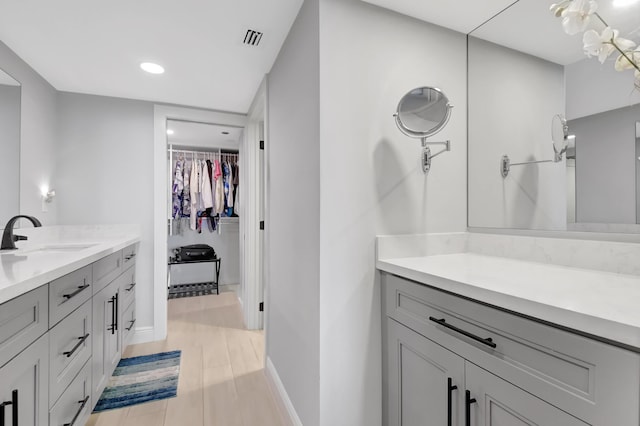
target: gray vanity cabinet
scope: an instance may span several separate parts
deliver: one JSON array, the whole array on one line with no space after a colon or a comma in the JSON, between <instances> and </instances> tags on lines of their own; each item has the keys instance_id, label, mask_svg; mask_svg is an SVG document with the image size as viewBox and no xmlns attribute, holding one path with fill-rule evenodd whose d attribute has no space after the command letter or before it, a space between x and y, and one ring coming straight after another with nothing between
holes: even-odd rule
<instances>
[{"instance_id":1,"label":"gray vanity cabinet","mask_svg":"<svg viewBox=\"0 0 640 426\"><path fill-rule=\"evenodd\" d=\"M0 410L0 416L4 416L0 424L9 426L48 426L48 415L49 335L45 334L0 369L0 404L5 405Z\"/></svg>"},{"instance_id":2,"label":"gray vanity cabinet","mask_svg":"<svg viewBox=\"0 0 640 426\"><path fill-rule=\"evenodd\" d=\"M384 391L383 426L508 426L533 425L542 426L613 425L636 426L640 424L640 354L528 318L383 272L381 279L385 318L383 323L384 361L383 382ZM451 398L451 421L448 420L450 394ZM449 391L449 378L456 388Z\"/></svg>"},{"instance_id":3,"label":"gray vanity cabinet","mask_svg":"<svg viewBox=\"0 0 640 426\"><path fill-rule=\"evenodd\" d=\"M469 405L470 425L477 426L540 426L544 425L555 426L588 426L588 424L581 421L504 380L469 362L465 363L465 392L469 391L470 401ZM466 406L466 400L462 402ZM466 399L466 394L462 397Z\"/></svg>"},{"instance_id":4,"label":"gray vanity cabinet","mask_svg":"<svg viewBox=\"0 0 640 426\"><path fill-rule=\"evenodd\" d=\"M118 315L120 292L119 281L115 280L93 296L93 334L92 385L92 401L97 402L121 356L120 337L121 330L118 324Z\"/></svg>"},{"instance_id":5,"label":"gray vanity cabinet","mask_svg":"<svg viewBox=\"0 0 640 426\"><path fill-rule=\"evenodd\" d=\"M459 396L464 393L464 359L439 345L391 319L387 319L388 351L389 414L388 419L388 426L462 425L462 400Z\"/></svg>"}]
</instances>

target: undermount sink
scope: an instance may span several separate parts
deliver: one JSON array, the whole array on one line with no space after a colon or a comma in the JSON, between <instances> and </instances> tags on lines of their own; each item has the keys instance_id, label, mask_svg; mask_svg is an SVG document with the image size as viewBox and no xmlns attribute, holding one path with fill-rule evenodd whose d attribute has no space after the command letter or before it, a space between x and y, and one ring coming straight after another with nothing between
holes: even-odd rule
<instances>
[{"instance_id":1,"label":"undermount sink","mask_svg":"<svg viewBox=\"0 0 640 426\"><path fill-rule=\"evenodd\" d=\"M32 247L28 247L12 251L3 252L3 254L24 255L39 253L68 253L77 252L96 246L97 243L62 243L58 244L49 244L39 245Z\"/></svg>"}]
</instances>

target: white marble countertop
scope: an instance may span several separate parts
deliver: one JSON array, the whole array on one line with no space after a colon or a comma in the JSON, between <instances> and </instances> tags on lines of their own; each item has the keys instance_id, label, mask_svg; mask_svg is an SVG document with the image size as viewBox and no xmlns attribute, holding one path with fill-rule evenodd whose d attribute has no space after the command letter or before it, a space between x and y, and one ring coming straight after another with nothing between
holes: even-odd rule
<instances>
[{"instance_id":1,"label":"white marble countertop","mask_svg":"<svg viewBox=\"0 0 640 426\"><path fill-rule=\"evenodd\" d=\"M27 235L30 240L16 243L18 250L8 251L0 251L0 304L10 300L49 282L94 262L108 255L140 241L140 232L137 226L124 225L120 226L76 226L45 227L33 229L16 229L14 234Z\"/></svg>"},{"instance_id":2,"label":"white marble countertop","mask_svg":"<svg viewBox=\"0 0 640 426\"><path fill-rule=\"evenodd\" d=\"M376 265L380 270L479 301L596 336L640 350L640 276L519 260L465 252L427 256L378 259Z\"/></svg>"}]
</instances>

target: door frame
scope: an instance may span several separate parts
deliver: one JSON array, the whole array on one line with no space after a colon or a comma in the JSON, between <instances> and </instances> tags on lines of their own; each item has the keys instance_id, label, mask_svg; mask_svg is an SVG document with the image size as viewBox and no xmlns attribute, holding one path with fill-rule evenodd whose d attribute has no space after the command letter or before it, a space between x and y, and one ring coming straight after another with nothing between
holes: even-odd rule
<instances>
[{"instance_id":1,"label":"door frame","mask_svg":"<svg viewBox=\"0 0 640 426\"><path fill-rule=\"evenodd\" d=\"M258 90L248 113L243 142L245 165L244 177L247 184L243 199L243 191L240 192L241 202L247 207L242 210L246 219L245 226L241 227L243 238L242 242L244 255L241 261L243 288L243 315L245 323L248 329L261 329L265 328L264 313L259 311L259 303L264 302L265 313L267 308L266 297L265 251L262 246L266 244L266 235L259 228L259 222L267 219L261 216L260 194L261 188L261 180L265 182L264 187L266 193L266 171L268 162L265 151L263 171L260 167L260 141L263 140L266 148L267 144L266 124L267 120L267 80L265 76ZM265 198L265 213L266 211L266 194L262 194ZM243 173L241 168L241 178Z\"/></svg>"},{"instance_id":2,"label":"door frame","mask_svg":"<svg viewBox=\"0 0 640 426\"><path fill-rule=\"evenodd\" d=\"M168 243L167 239L168 201L168 166L166 158L167 152L167 120L177 120L240 127L245 127L247 122L247 115L241 114L163 105L154 105L154 112L154 199L153 228L154 232L153 249L153 328L152 333L148 333L144 330L136 330L136 343L155 340L164 340L167 335L168 306L167 299L167 257ZM242 228L242 216L240 219ZM245 204L248 208L250 204Z\"/></svg>"}]
</instances>

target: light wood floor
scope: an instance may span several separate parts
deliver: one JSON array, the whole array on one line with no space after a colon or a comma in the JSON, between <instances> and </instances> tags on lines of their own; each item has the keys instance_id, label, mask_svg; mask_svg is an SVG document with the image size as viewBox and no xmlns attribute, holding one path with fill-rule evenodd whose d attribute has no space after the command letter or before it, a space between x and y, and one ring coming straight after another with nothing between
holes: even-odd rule
<instances>
[{"instance_id":1,"label":"light wood floor","mask_svg":"<svg viewBox=\"0 0 640 426\"><path fill-rule=\"evenodd\" d=\"M263 371L264 345L263 333L244 329L240 307L234 292L217 295L169 300L168 338L164 341L129 346L123 356L128 357L180 349L182 354L177 397L92 415L87 426L196 426L200 425L241 426L279 426L285 424L278 410Z\"/></svg>"}]
</instances>

